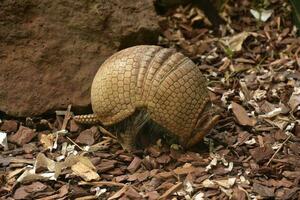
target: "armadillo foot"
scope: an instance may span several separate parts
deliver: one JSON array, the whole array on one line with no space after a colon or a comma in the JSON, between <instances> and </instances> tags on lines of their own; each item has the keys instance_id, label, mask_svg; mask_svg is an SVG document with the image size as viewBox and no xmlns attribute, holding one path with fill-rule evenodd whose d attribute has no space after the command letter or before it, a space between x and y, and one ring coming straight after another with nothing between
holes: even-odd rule
<instances>
[{"instance_id":1,"label":"armadillo foot","mask_svg":"<svg viewBox=\"0 0 300 200\"><path fill-rule=\"evenodd\" d=\"M136 148L136 139L138 134L144 125L150 120L149 116L147 112L143 110L138 110L140 111L137 111L131 116L116 126L119 129L115 132L117 133L117 137L119 142L123 148L124 149L130 152L134 151Z\"/></svg>"}]
</instances>

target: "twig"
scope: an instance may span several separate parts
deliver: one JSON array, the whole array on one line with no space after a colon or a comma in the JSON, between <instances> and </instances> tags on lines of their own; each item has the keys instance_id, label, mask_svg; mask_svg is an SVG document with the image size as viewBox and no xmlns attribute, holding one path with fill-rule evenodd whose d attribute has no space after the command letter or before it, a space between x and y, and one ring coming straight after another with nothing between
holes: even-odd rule
<instances>
[{"instance_id":1,"label":"twig","mask_svg":"<svg viewBox=\"0 0 300 200\"><path fill-rule=\"evenodd\" d=\"M85 152L87 151L85 150L76 143L70 138L66 136L69 141L71 142L81 150Z\"/></svg>"},{"instance_id":2,"label":"twig","mask_svg":"<svg viewBox=\"0 0 300 200\"><path fill-rule=\"evenodd\" d=\"M111 133L101 126L98 126L101 132L106 135L116 140L117 140L117 137L115 136Z\"/></svg>"},{"instance_id":3,"label":"twig","mask_svg":"<svg viewBox=\"0 0 300 200\"><path fill-rule=\"evenodd\" d=\"M164 200L166 199L175 192L182 186L182 182L179 182L175 185L174 185L163 194L159 199L160 200Z\"/></svg>"},{"instance_id":4,"label":"twig","mask_svg":"<svg viewBox=\"0 0 300 200\"><path fill-rule=\"evenodd\" d=\"M98 187L105 186L112 186L121 187L128 186L130 185L128 185L126 184L117 182L109 181L101 181L91 182L81 181L80 180L79 185L87 185L100 186ZM138 189L136 186L132 185L129 186L135 189L135 190L139 190Z\"/></svg>"},{"instance_id":5,"label":"twig","mask_svg":"<svg viewBox=\"0 0 300 200\"><path fill-rule=\"evenodd\" d=\"M110 197L107 199L110 200L117 199L123 195L123 193L125 193L127 191L128 187L128 185L125 185L125 186L115 193Z\"/></svg>"},{"instance_id":6,"label":"twig","mask_svg":"<svg viewBox=\"0 0 300 200\"><path fill-rule=\"evenodd\" d=\"M72 116L71 111L71 105L68 105L67 111L66 111L63 123L61 129L61 130L65 130L67 126L67 124L71 117Z\"/></svg>"},{"instance_id":7,"label":"twig","mask_svg":"<svg viewBox=\"0 0 300 200\"><path fill-rule=\"evenodd\" d=\"M14 155L13 156L18 154L22 154L24 151L24 149L22 148L17 148L17 149L2 151L1 154L5 155L10 154Z\"/></svg>"},{"instance_id":8,"label":"twig","mask_svg":"<svg viewBox=\"0 0 300 200\"><path fill-rule=\"evenodd\" d=\"M126 184L115 182L110 181L106 181L90 182L81 181L80 180L79 185L87 185L100 186L104 186L102 185L109 186L117 186L122 187L126 186Z\"/></svg>"},{"instance_id":9,"label":"twig","mask_svg":"<svg viewBox=\"0 0 300 200\"><path fill-rule=\"evenodd\" d=\"M275 152L270 159L267 164L267 166L270 164L276 155L281 149L286 142L291 138L292 134L290 132L290 134L280 146Z\"/></svg>"},{"instance_id":10,"label":"twig","mask_svg":"<svg viewBox=\"0 0 300 200\"><path fill-rule=\"evenodd\" d=\"M31 159L27 159L21 158L11 157L13 158L8 158L9 162L14 163L31 164L34 164L34 161Z\"/></svg>"},{"instance_id":11,"label":"twig","mask_svg":"<svg viewBox=\"0 0 300 200\"><path fill-rule=\"evenodd\" d=\"M75 200L90 200L97 199L99 198L95 195L91 195L87 196L75 198Z\"/></svg>"}]
</instances>

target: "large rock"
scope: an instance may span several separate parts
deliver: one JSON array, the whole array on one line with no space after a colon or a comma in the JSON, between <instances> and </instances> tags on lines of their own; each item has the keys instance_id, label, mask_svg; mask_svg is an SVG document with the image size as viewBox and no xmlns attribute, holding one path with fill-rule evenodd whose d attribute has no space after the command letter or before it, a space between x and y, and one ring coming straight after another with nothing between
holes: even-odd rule
<instances>
[{"instance_id":1,"label":"large rock","mask_svg":"<svg viewBox=\"0 0 300 200\"><path fill-rule=\"evenodd\" d=\"M90 88L93 77L102 62L109 56L118 50L132 45L156 43L159 30L158 23L158 18L155 13L152 0L137 1L133 0L82 0L78 1L68 0L3 0L0 4L0 110L14 116L29 116L38 115L48 111L64 108L69 104L80 107L90 104Z\"/></svg>"}]
</instances>

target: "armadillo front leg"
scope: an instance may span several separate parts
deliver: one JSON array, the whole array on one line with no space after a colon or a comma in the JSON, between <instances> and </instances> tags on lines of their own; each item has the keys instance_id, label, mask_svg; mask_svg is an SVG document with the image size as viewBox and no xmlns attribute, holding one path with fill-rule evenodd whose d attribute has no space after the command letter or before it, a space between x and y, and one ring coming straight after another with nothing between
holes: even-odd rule
<instances>
[{"instance_id":1,"label":"armadillo front leg","mask_svg":"<svg viewBox=\"0 0 300 200\"><path fill-rule=\"evenodd\" d=\"M220 117L220 115L213 115L213 113L211 113L211 104L208 98L203 102L203 103L198 112L199 114L197 122L195 126L194 132L187 142L186 145L187 148L190 148L200 142L207 133L215 126L218 121Z\"/></svg>"},{"instance_id":2,"label":"armadillo front leg","mask_svg":"<svg viewBox=\"0 0 300 200\"><path fill-rule=\"evenodd\" d=\"M130 152L135 150L136 146L136 141L137 135L145 124L145 123L149 121L149 116L147 112L143 110L139 110L141 111L137 111L131 116L116 126L117 127L116 134L117 132L117 137L119 142L123 148L124 149Z\"/></svg>"},{"instance_id":3,"label":"armadillo front leg","mask_svg":"<svg viewBox=\"0 0 300 200\"><path fill-rule=\"evenodd\" d=\"M198 130L194 135L194 136L189 139L186 145L187 148L191 148L192 147L201 141L206 134L216 125L220 117L221 116L217 115L209 119L209 120L203 127L203 124L199 121L198 125L199 126L195 129ZM199 119L202 120L205 118L201 118L203 119ZM207 116L204 117L206 118Z\"/></svg>"}]
</instances>

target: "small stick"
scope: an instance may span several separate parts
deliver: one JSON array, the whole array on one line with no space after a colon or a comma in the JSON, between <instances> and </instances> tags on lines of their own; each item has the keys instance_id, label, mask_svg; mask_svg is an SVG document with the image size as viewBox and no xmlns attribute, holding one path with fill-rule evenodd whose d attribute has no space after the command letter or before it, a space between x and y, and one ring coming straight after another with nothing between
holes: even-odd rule
<instances>
[{"instance_id":1,"label":"small stick","mask_svg":"<svg viewBox=\"0 0 300 200\"><path fill-rule=\"evenodd\" d=\"M123 195L127 190L128 189L128 185L125 185L125 186L115 193L110 197L107 199L110 200L117 199Z\"/></svg>"},{"instance_id":2,"label":"small stick","mask_svg":"<svg viewBox=\"0 0 300 200\"><path fill-rule=\"evenodd\" d=\"M106 181L90 182L81 181L80 180L79 185L87 185L100 186L104 186L102 185L109 186L115 186L122 187L126 186L126 184L115 182Z\"/></svg>"},{"instance_id":3,"label":"small stick","mask_svg":"<svg viewBox=\"0 0 300 200\"><path fill-rule=\"evenodd\" d=\"M23 148L17 148L17 149L2 151L1 154L5 155L9 154L18 155L16 154L21 154L25 151L24 150Z\"/></svg>"},{"instance_id":4,"label":"small stick","mask_svg":"<svg viewBox=\"0 0 300 200\"><path fill-rule=\"evenodd\" d=\"M111 181L103 181L89 182L81 181L80 180L79 185L87 185L100 186L98 187L105 186L113 186L120 187L129 186L128 184L127 186L127 184ZM135 190L139 190L136 186L132 185L130 185L130 187L134 188Z\"/></svg>"},{"instance_id":5,"label":"small stick","mask_svg":"<svg viewBox=\"0 0 300 200\"><path fill-rule=\"evenodd\" d=\"M166 199L175 192L182 186L182 182L177 183L176 185L174 185L163 194L159 199L160 200L164 200Z\"/></svg>"},{"instance_id":6,"label":"small stick","mask_svg":"<svg viewBox=\"0 0 300 200\"><path fill-rule=\"evenodd\" d=\"M81 150L85 152L87 151L85 150L76 143L70 138L66 136L69 141L71 142Z\"/></svg>"},{"instance_id":7,"label":"small stick","mask_svg":"<svg viewBox=\"0 0 300 200\"><path fill-rule=\"evenodd\" d=\"M88 195L90 196L86 196L75 198L75 200L90 200L97 199L99 198L95 195Z\"/></svg>"},{"instance_id":8,"label":"small stick","mask_svg":"<svg viewBox=\"0 0 300 200\"><path fill-rule=\"evenodd\" d=\"M116 140L117 140L117 137L115 136L107 130L101 126L98 126L101 132L106 135Z\"/></svg>"},{"instance_id":9,"label":"small stick","mask_svg":"<svg viewBox=\"0 0 300 200\"><path fill-rule=\"evenodd\" d=\"M270 159L267 164L267 166L270 164L276 155L281 149L285 143L289 140L292 135L291 133L280 146L275 152Z\"/></svg>"},{"instance_id":10,"label":"small stick","mask_svg":"<svg viewBox=\"0 0 300 200\"><path fill-rule=\"evenodd\" d=\"M65 115L61 129L61 130L65 130L67 126L67 124L70 119L72 115L71 114L71 105L68 105L67 111L66 111Z\"/></svg>"}]
</instances>

